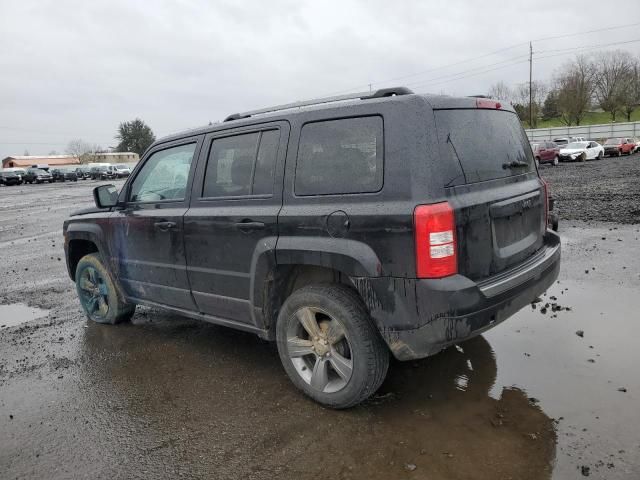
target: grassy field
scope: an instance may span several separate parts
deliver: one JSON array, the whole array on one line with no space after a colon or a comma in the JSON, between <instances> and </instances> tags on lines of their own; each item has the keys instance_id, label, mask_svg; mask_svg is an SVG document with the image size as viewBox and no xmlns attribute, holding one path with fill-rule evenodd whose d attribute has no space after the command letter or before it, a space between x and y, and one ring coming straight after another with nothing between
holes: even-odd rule
<instances>
[{"instance_id":1,"label":"grassy field","mask_svg":"<svg viewBox=\"0 0 640 480\"><path fill-rule=\"evenodd\" d=\"M611 118L608 112L589 112L585 117L581 123L581 126L585 125L606 124L611 122ZM546 120L542 120L538 122L537 128L563 127L564 125L558 117L554 119ZM631 121L640 121L640 109L636 109L632 114ZM616 123L626 122L626 115L618 114L616 118ZM529 128L528 122L523 122L524 128Z\"/></svg>"}]
</instances>

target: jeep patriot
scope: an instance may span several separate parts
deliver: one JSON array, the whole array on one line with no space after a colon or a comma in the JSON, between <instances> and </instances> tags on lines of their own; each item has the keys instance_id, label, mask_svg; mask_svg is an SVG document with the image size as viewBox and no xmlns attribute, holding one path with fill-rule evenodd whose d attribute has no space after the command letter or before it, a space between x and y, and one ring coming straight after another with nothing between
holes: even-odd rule
<instances>
[{"instance_id":1,"label":"jeep patriot","mask_svg":"<svg viewBox=\"0 0 640 480\"><path fill-rule=\"evenodd\" d=\"M548 227L549 207L547 186L538 174L529 142L512 107L494 100L416 94L400 86L364 94L320 99L230 115L224 122L157 140L147 151L119 193L112 184L94 189L96 207L75 213L64 223L66 261L83 309L91 321L113 324L130 319L137 304L165 309L176 314L242 330L276 341L280 359L293 384L313 399L332 408L350 408L373 394L385 379L391 354L400 361L424 358L494 327L541 295L557 279L560 263L560 237Z\"/></svg>"}]
</instances>

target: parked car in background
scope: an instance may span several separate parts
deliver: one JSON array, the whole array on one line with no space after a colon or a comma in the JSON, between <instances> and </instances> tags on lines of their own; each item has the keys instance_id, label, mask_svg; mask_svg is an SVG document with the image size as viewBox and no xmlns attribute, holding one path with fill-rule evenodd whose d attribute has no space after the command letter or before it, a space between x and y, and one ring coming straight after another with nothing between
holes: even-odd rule
<instances>
[{"instance_id":1,"label":"parked car in background","mask_svg":"<svg viewBox=\"0 0 640 480\"><path fill-rule=\"evenodd\" d=\"M117 164L119 165L114 165L115 173L116 171L116 176L119 178L123 178L127 177L131 174L131 170L129 166L125 164Z\"/></svg>"},{"instance_id":2,"label":"parked car in background","mask_svg":"<svg viewBox=\"0 0 640 480\"><path fill-rule=\"evenodd\" d=\"M91 168L87 166L76 167L75 171L78 179L82 180L91 178L90 172Z\"/></svg>"},{"instance_id":3,"label":"parked car in background","mask_svg":"<svg viewBox=\"0 0 640 480\"><path fill-rule=\"evenodd\" d=\"M99 180L112 179L116 178L116 174L114 170L111 165L108 166L102 165L100 166L95 166L91 168L90 173L91 179L95 180Z\"/></svg>"},{"instance_id":4,"label":"parked car in background","mask_svg":"<svg viewBox=\"0 0 640 480\"><path fill-rule=\"evenodd\" d=\"M62 181L60 182L69 181L78 181L77 173L73 169L67 168L55 168L50 171L54 181Z\"/></svg>"},{"instance_id":5,"label":"parked car in background","mask_svg":"<svg viewBox=\"0 0 640 480\"><path fill-rule=\"evenodd\" d=\"M483 98L414 95L405 87L355 95L346 104L323 99L284 106L230 115L224 122L159 140L151 145L120 193L114 185L102 185L93 190L96 207L77 212L64 222L64 245L69 275L75 282L81 306L90 320L108 325L130 320L138 303L162 308L185 316L248 331L275 342L285 371L295 386L324 406L347 409L374 394L386 376L390 355L405 361L427 357L492 328L534 301L556 281L560 267L560 238L548 228L549 213L548 188L536 169L533 155L517 114L510 105Z\"/></svg>"},{"instance_id":6,"label":"parked car in background","mask_svg":"<svg viewBox=\"0 0 640 480\"><path fill-rule=\"evenodd\" d=\"M635 144L635 148L633 151L634 154L640 150L640 139L638 138L632 138L632 140Z\"/></svg>"},{"instance_id":7,"label":"parked car in background","mask_svg":"<svg viewBox=\"0 0 640 480\"><path fill-rule=\"evenodd\" d=\"M637 144L634 139L628 138L610 138L605 141L604 146L606 156L620 156L623 154L631 155L637 148Z\"/></svg>"},{"instance_id":8,"label":"parked car in background","mask_svg":"<svg viewBox=\"0 0 640 480\"><path fill-rule=\"evenodd\" d=\"M570 143L575 142L587 141L588 140L584 137L577 136L573 137L561 137L551 140L555 143L560 146L565 146Z\"/></svg>"},{"instance_id":9,"label":"parked car in background","mask_svg":"<svg viewBox=\"0 0 640 480\"><path fill-rule=\"evenodd\" d=\"M550 141L548 142L541 142L532 144L532 148L534 155L535 160L538 164L549 163L553 164L554 166L558 165L559 161L559 155L560 147L555 143Z\"/></svg>"},{"instance_id":10,"label":"parked car in background","mask_svg":"<svg viewBox=\"0 0 640 480\"><path fill-rule=\"evenodd\" d=\"M25 175L23 179L26 183L32 184L34 183L38 184L46 182L53 183L54 181L52 175L48 172L44 170L37 168L28 168Z\"/></svg>"},{"instance_id":11,"label":"parked car in background","mask_svg":"<svg viewBox=\"0 0 640 480\"><path fill-rule=\"evenodd\" d=\"M602 159L604 156L604 147L595 141L580 141L578 142L573 142L560 149L559 156L561 161L585 161L591 159Z\"/></svg>"},{"instance_id":12,"label":"parked car in background","mask_svg":"<svg viewBox=\"0 0 640 480\"><path fill-rule=\"evenodd\" d=\"M0 171L0 184L7 186L18 185L22 184L23 180L21 175L15 172L11 171Z\"/></svg>"}]
</instances>

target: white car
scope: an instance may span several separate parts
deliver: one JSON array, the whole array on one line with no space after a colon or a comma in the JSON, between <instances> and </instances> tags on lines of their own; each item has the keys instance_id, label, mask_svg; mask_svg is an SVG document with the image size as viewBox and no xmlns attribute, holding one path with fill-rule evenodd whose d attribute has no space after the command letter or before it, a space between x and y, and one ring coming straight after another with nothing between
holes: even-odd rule
<instances>
[{"instance_id":1,"label":"white car","mask_svg":"<svg viewBox=\"0 0 640 480\"><path fill-rule=\"evenodd\" d=\"M604 147L598 143L593 141L581 141L577 142L572 142L560 149L559 154L560 161L585 161L591 159L602 159L604 156Z\"/></svg>"}]
</instances>

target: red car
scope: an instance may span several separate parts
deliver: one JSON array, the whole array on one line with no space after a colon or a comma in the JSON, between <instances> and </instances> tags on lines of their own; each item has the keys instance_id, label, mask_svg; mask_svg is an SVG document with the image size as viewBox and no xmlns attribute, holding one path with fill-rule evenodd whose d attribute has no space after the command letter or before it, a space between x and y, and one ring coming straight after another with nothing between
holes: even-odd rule
<instances>
[{"instance_id":1,"label":"red car","mask_svg":"<svg viewBox=\"0 0 640 480\"><path fill-rule=\"evenodd\" d=\"M551 163L555 166L557 166L559 162L559 154L560 146L553 142L542 141L544 142L534 143L531 145L537 164L547 163Z\"/></svg>"},{"instance_id":2,"label":"red car","mask_svg":"<svg viewBox=\"0 0 640 480\"><path fill-rule=\"evenodd\" d=\"M636 147L636 143L633 139L627 138L612 138L607 140L604 144L605 156L612 156L614 155L619 156L623 154L631 155L635 151Z\"/></svg>"}]
</instances>

